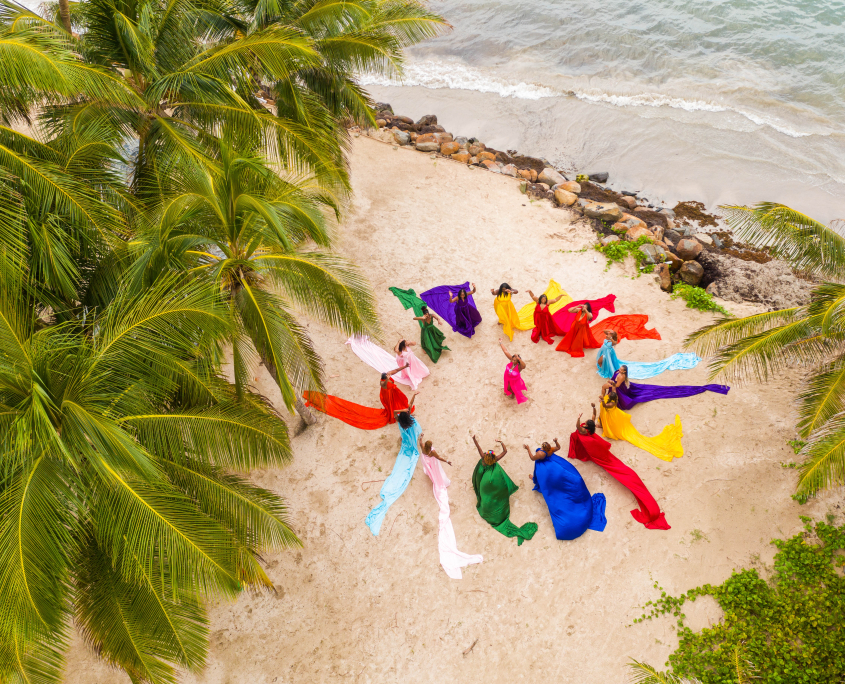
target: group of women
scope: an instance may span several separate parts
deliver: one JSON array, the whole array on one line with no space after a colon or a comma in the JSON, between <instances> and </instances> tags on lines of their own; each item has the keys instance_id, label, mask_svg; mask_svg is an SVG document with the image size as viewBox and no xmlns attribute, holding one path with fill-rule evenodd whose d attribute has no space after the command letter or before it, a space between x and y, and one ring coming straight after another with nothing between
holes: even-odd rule
<instances>
[{"instance_id":1,"label":"group of women","mask_svg":"<svg viewBox=\"0 0 845 684\"><path fill-rule=\"evenodd\" d=\"M539 297L528 291L533 303L516 310L512 298L519 293L506 282L492 291L495 311L506 335L513 341L514 330L531 330L531 342L554 344L554 337L562 338L555 348L576 358L585 357L585 349L597 349L596 372L607 381L601 387L598 412L593 402L592 417L582 423L580 415L569 441L567 459L561 457L558 438L533 450L523 445L534 466L532 481L546 502L557 539L572 540L591 530L602 531L606 525L604 493L590 493L581 475L568 459L594 462L631 491L639 506L630 514L648 529L670 529L662 510L637 474L611 453L609 440L624 440L668 462L683 455L681 422L678 416L653 437L642 435L633 425L628 410L641 403L657 400L690 397L707 391L726 394L730 388L722 385L656 386L631 382L667 371L693 368L702 360L694 354L676 354L660 361L647 363L620 361L615 348L621 339L661 339L656 330L646 328L647 315L611 316L597 323L593 321L603 309L613 313L615 296L575 302L552 280ZM451 577L461 577L461 568L482 558L458 551L450 518L444 463L452 464L434 449L431 441L423 441L413 404L422 381L431 372L414 352L415 342L405 339L397 341L392 355L365 338L354 337L346 342L357 356L380 372L380 409L366 407L320 393L305 393L308 404L361 429L376 429L398 421L403 441L394 469L380 490L381 502L369 513L366 523L377 536L387 510L406 488L421 455L440 508L440 562ZM420 347L435 364L447 350L444 333L438 328L448 322L454 331L471 339L482 319L473 299L477 291L474 283L438 286L417 296L414 290L390 289L406 309L412 309L420 326ZM510 498L518 489L500 464L509 450L497 439L502 451L484 450L472 436L480 458L471 477L479 515L496 530L521 544L535 535L538 524L531 522L518 526L510 521ZM507 359L504 375L503 394L521 404L528 401L523 373L527 365L521 354L510 352L502 339L499 346ZM413 392L410 401L396 382L409 386Z\"/></svg>"}]
</instances>

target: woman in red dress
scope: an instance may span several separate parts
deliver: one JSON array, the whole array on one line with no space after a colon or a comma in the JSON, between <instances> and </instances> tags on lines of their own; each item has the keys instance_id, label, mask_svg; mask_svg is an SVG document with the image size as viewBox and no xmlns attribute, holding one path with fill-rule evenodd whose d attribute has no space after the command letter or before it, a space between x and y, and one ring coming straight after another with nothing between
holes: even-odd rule
<instances>
[{"instance_id":1,"label":"woman in red dress","mask_svg":"<svg viewBox=\"0 0 845 684\"><path fill-rule=\"evenodd\" d=\"M388 414L387 419L388 423L396 423L396 411L402 411L409 410L409 404L406 396L396 385L391 376L409 367L407 363L403 366L395 369L386 373L382 373L380 383L380 400Z\"/></svg>"},{"instance_id":2,"label":"woman in red dress","mask_svg":"<svg viewBox=\"0 0 845 684\"><path fill-rule=\"evenodd\" d=\"M532 342L537 343L541 336L549 345L553 344L553 336L561 334L554 322L552 315L549 309L550 305L555 303L563 297L563 293L550 302L546 295L542 294L538 297L534 296L532 292L528 289L528 293L536 303L534 314L534 320L535 326L532 332L531 337Z\"/></svg>"},{"instance_id":3,"label":"woman in red dress","mask_svg":"<svg viewBox=\"0 0 845 684\"><path fill-rule=\"evenodd\" d=\"M600 344L594 337L589 325L593 318L592 310L589 302L582 305L570 308L569 312L577 315L570 329L558 345L555 350L569 353L573 357L584 357L584 348L600 348Z\"/></svg>"}]
</instances>

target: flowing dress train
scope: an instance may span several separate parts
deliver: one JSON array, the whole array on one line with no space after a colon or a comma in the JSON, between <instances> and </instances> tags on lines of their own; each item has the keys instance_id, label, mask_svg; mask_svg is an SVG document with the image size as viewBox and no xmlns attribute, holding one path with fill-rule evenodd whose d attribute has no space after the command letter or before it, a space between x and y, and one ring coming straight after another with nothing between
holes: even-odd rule
<instances>
[{"instance_id":1,"label":"flowing dress train","mask_svg":"<svg viewBox=\"0 0 845 684\"><path fill-rule=\"evenodd\" d=\"M547 504L557 540L572 540L578 538L588 529L603 531L608 523L605 516L606 500L604 494L598 493L591 495L581 475L573 465L556 454L552 454L534 462L534 491L539 491Z\"/></svg>"},{"instance_id":2,"label":"flowing dress train","mask_svg":"<svg viewBox=\"0 0 845 684\"><path fill-rule=\"evenodd\" d=\"M595 320L603 309L612 313L615 312L615 295L611 294L596 300L583 300L571 301L564 307L553 313L553 318L556 326L562 335L567 333L576 319L577 313L569 312L570 309L589 303Z\"/></svg>"},{"instance_id":3,"label":"flowing dress train","mask_svg":"<svg viewBox=\"0 0 845 684\"><path fill-rule=\"evenodd\" d=\"M407 362L409 366L395 375L396 379L409 385L412 390L416 390L424 378L428 376L430 372L426 366L418 359L410 349L406 348L403 352L399 353L395 358L396 367L393 368L404 366Z\"/></svg>"},{"instance_id":4,"label":"flowing dress train","mask_svg":"<svg viewBox=\"0 0 845 684\"><path fill-rule=\"evenodd\" d=\"M560 300L550 306L551 313L555 316L559 315L562 309L572 302L572 298L566 293L556 281L550 280L547 289L543 292L549 301L561 296ZM537 304L532 301L519 309L517 315L519 323L513 327L522 330L531 330L535 327L534 318L534 311Z\"/></svg>"},{"instance_id":5,"label":"flowing dress train","mask_svg":"<svg viewBox=\"0 0 845 684\"><path fill-rule=\"evenodd\" d=\"M568 353L572 357L580 358L584 356L584 348L599 348L601 345L595 338L587 320L587 314L583 314L578 316L572 326L557 346L556 350Z\"/></svg>"},{"instance_id":6,"label":"flowing dress train","mask_svg":"<svg viewBox=\"0 0 845 684\"><path fill-rule=\"evenodd\" d=\"M504 375L504 394L510 397L515 395L518 405L528 400L523 393L526 389L526 385L521 377L520 369L518 363L507 363Z\"/></svg>"},{"instance_id":7,"label":"flowing dress train","mask_svg":"<svg viewBox=\"0 0 845 684\"><path fill-rule=\"evenodd\" d=\"M534 321L535 325L531 335L531 341L537 344L541 338L550 345L553 344L553 336L561 334L556 327L548 306L544 305L536 304L534 312Z\"/></svg>"},{"instance_id":8,"label":"flowing dress train","mask_svg":"<svg viewBox=\"0 0 845 684\"><path fill-rule=\"evenodd\" d=\"M511 293L504 293L501 295L497 295L494 301L494 308L497 314L499 321L503 327L503 332L511 341L513 340L514 330L519 328L519 318L513 303Z\"/></svg>"},{"instance_id":9,"label":"flowing dress train","mask_svg":"<svg viewBox=\"0 0 845 684\"><path fill-rule=\"evenodd\" d=\"M629 382L620 384L615 390L618 396L617 405L624 410L629 410L635 405L661 399L671 399L691 397L708 391L725 395L729 393L730 387L725 385L711 384L696 386L688 385L662 386ZM612 380L616 380L620 371L616 371L613 375Z\"/></svg>"},{"instance_id":10,"label":"flowing dress train","mask_svg":"<svg viewBox=\"0 0 845 684\"><path fill-rule=\"evenodd\" d=\"M450 349L444 344L445 338L444 333L438 328L433 319L431 322L419 321L421 325L421 340L420 345L432 361L432 362L437 363L443 351Z\"/></svg>"},{"instance_id":11,"label":"flowing dress train","mask_svg":"<svg viewBox=\"0 0 845 684\"><path fill-rule=\"evenodd\" d=\"M307 406L315 409L359 429L372 430L381 428L394 421L388 420L394 416L387 408L378 409L357 404L338 397L317 392L306 391L302 394ZM412 407L411 412L415 412Z\"/></svg>"},{"instance_id":12,"label":"flowing dress train","mask_svg":"<svg viewBox=\"0 0 845 684\"><path fill-rule=\"evenodd\" d=\"M610 452L610 444L596 434L583 435L576 431L571 434L568 457L584 461L590 461L601 467L634 495L640 509L630 510L632 517L649 529L669 530L670 528L656 501L635 471L621 461Z\"/></svg>"},{"instance_id":13,"label":"flowing dress train","mask_svg":"<svg viewBox=\"0 0 845 684\"><path fill-rule=\"evenodd\" d=\"M617 407L607 409L601 401L600 406L600 417L603 436L610 439L627 441L661 459L670 462L675 458L679 458L683 456L682 438L683 434L680 417L676 415L674 423L665 426L659 434L653 437L647 437L641 434L632 424L630 414Z\"/></svg>"},{"instance_id":14,"label":"flowing dress train","mask_svg":"<svg viewBox=\"0 0 845 684\"><path fill-rule=\"evenodd\" d=\"M482 320L474 301L473 296L468 294L467 299L456 302L449 302L449 293L456 297L462 288L468 293L470 289L469 282L458 285L449 285L439 286L423 292L420 296L427 306L449 323L453 330L467 337L472 337L477 326Z\"/></svg>"},{"instance_id":15,"label":"flowing dress train","mask_svg":"<svg viewBox=\"0 0 845 684\"><path fill-rule=\"evenodd\" d=\"M388 509L404 492L411 480L420 454L418 447L418 440L421 429L418 422L414 420L411 426L406 429L400 428L401 436L401 446L393 468L380 489L381 502L369 513L365 521L373 534L378 535Z\"/></svg>"},{"instance_id":16,"label":"flowing dress train","mask_svg":"<svg viewBox=\"0 0 845 684\"><path fill-rule=\"evenodd\" d=\"M362 361L380 373L388 372L397 368L397 358L388 352L374 344L367 336L352 336L345 343ZM405 371L393 375L394 380L413 387L411 379ZM404 360L399 366L404 365Z\"/></svg>"},{"instance_id":17,"label":"flowing dress train","mask_svg":"<svg viewBox=\"0 0 845 684\"><path fill-rule=\"evenodd\" d=\"M591 330L596 339L601 339L605 330L612 330L617 333L619 340L627 339L632 340L653 339L660 340L661 336L655 328L647 329L648 315L640 314L628 314L609 317L593 324Z\"/></svg>"},{"instance_id":18,"label":"flowing dress train","mask_svg":"<svg viewBox=\"0 0 845 684\"><path fill-rule=\"evenodd\" d=\"M399 300L402 304L405 310L412 309L416 317L423 316L422 306L425 306L425 302L417 296L415 290L411 289L404 290L397 287L390 287L389 289ZM422 328L423 321L418 321Z\"/></svg>"},{"instance_id":19,"label":"flowing dress train","mask_svg":"<svg viewBox=\"0 0 845 684\"><path fill-rule=\"evenodd\" d=\"M691 369L697 366L702 359L694 353L678 353L660 361L652 362L638 362L624 361L619 359L612 344L609 340L604 340L597 354L597 372L601 377L609 379L623 364L628 367L628 377L634 379L644 379L656 376L665 371Z\"/></svg>"},{"instance_id":20,"label":"flowing dress train","mask_svg":"<svg viewBox=\"0 0 845 684\"><path fill-rule=\"evenodd\" d=\"M523 541L532 539L538 528L536 523L530 522L518 527L509 520L510 512L509 497L518 490L518 486L514 483L499 464L486 465L481 458L475 468L472 478L473 487L477 500L476 507L481 517L499 532L507 537L516 537L518 545L522 545Z\"/></svg>"}]
</instances>

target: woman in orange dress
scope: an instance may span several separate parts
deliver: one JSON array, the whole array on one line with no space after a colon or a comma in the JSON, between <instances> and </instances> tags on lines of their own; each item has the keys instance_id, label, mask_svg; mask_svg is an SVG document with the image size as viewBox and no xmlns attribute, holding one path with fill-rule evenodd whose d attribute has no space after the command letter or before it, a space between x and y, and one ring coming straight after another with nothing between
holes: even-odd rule
<instances>
[{"instance_id":1,"label":"woman in orange dress","mask_svg":"<svg viewBox=\"0 0 845 684\"><path fill-rule=\"evenodd\" d=\"M576 318L568 332L555 349L568 353L573 357L584 357L584 348L598 348L602 345L594 337L589 325L593 318L592 310L589 302L579 306L571 307L568 312L576 314Z\"/></svg>"},{"instance_id":2,"label":"woman in orange dress","mask_svg":"<svg viewBox=\"0 0 845 684\"><path fill-rule=\"evenodd\" d=\"M541 337L550 345L554 343L553 336L561 334L553 320L552 315L549 309L550 305L555 303L563 297L563 293L549 302L547 295L542 294L538 297L534 296L532 292L528 289L528 293L536 303L534 314L534 322L535 326L532 332L531 337L532 342L537 343Z\"/></svg>"},{"instance_id":3,"label":"woman in orange dress","mask_svg":"<svg viewBox=\"0 0 845 684\"><path fill-rule=\"evenodd\" d=\"M407 363L403 366L395 369L386 373L382 373L380 383L380 400L383 406L388 411L387 423L396 423L396 411L414 410L409 405L407 397L396 385L391 376L409 367Z\"/></svg>"}]
</instances>

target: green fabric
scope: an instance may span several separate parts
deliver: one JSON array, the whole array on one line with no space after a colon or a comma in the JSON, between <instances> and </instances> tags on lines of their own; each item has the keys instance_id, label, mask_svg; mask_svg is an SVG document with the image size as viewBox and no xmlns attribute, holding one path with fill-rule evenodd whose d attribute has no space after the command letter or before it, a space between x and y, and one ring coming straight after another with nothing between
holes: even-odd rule
<instances>
[{"instance_id":1,"label":"green fabric","mask_svg":"<svg viewBox=\"0 0 845 684\"><path fill-rule=\"evenodd\" d=\"M426 306L424 301L419 298L414 289L403 290L396 287L390 287L389 289L400 301L405 309L413 309L415 316L423 316L422 307ZM423 327L423 321L419 321L421 327Z\"/></svg>"},{"instance_id":2,"label":"green fabric","mask_svg":"<svg viewBox=\"0 0 845 684\"><path fill-rule=\"evenodd\" d=\"M508 537L517 537L518 546L533 537L538 528L536 523L530 522L518 527L509 520L510 510L509 497L519 489L498 463L488 467L481 458L475 468L472 478L473 487L477 498L477 509L481 517L500 533Z\"/></svg>"},{"instance_id":3,"label":"green fabric","mask_svg":"<svg viewBox=\"0 0 845 684\"><path fill-rule=\"evenodd\" d=\"M421 346L432 361L436 363L439 359L443 350L449 350L449 348L443 344L445 339L445 335L436 325L433 321L427 323L420 321L422 326L421 335Z\"/></svg>"}]
</instances>

